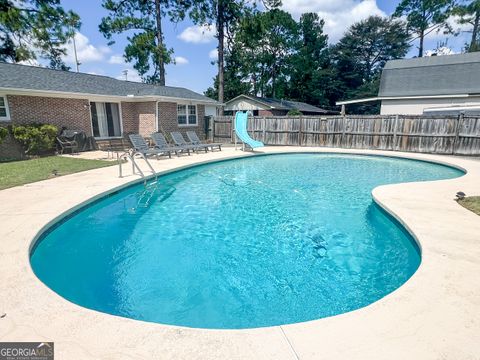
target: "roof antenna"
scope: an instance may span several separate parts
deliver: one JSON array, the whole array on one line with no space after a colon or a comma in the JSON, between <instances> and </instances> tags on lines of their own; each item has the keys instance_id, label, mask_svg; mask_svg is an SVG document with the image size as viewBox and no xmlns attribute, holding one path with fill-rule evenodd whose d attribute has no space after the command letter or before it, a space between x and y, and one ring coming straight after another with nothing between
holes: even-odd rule
<instances>
[{"instance_id":1,"label":"roof antenna","mask_svg":"<svg viewBox=\"0 0 480 360\"><path fill-rule=\"evenodd\" d=\"M125 77L125 81L128 81L128 69L126 69L122 71L122 73Z\"/></svg>"}]
</instances>

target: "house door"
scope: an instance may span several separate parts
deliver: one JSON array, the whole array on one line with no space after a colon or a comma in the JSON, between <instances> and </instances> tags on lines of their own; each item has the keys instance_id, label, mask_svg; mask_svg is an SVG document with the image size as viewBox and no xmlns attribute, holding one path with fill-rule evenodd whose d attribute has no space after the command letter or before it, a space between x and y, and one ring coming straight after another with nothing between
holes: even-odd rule
<instances>
[{"instance_id":1,"label":"house door","mask_svg":"<svg viewBox=\"0 0 480 360\"><path fill-rule=\"evenodd\" d=\"M100 138L117 137L122 136L121 124L120 119L119 106L117 103L91 102L91 110L93 133L94 137Z\"/></svg>"}]
</instances>

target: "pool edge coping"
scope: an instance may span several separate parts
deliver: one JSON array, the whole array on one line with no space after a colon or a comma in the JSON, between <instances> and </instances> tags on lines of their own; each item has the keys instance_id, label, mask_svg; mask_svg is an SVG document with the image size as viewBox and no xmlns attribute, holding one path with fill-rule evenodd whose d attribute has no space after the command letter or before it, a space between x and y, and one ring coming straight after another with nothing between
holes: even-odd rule
<instances>
[{"instance_id":1,"label":"pool edge coping","mask_svg":"<svg viewBox=\"0 0 480 360\"><path fill-rule=\"evenodd\" d=\"M381 199L383 195L377 193L377 189L382 188L404 186L409 186L421 183L429 183L451 181L462 179L469 175L469 170L463 166L458 165L458 160L469 163L473 160L451 158L445 159L446 158L438 159L438 155L434 155L434 160L430 154L418 154L387 152L365 151L360 151L355 149L297 148L294 150L291 148L280 148L273 153L267 152L228 155L221 159L212 159L204 161L195 162L181 166L177 166L168 170L164 170L158 173L159 177L163 174L221 161L225 161L260 155L301 153L305 153L366 155L408 159L424 161L449 166L464 171L465 175L452 179L445 179L422 182L413 182L382 185L372 190L372 199L383 209L398 221L412 236L421 248L422 244L422 240L418 238L414 230L393 210ZM30 240L27 252L27 259L29 260L30 256L30 252L35 243L42 235L46 231L52 226L70 214L112 193L140 183L144 180L142 179L133 179L119 185L103 191L71 207L66 211L62 212L45 224L36 232L36 236ZM254 328L259 330L277 328L283 329L292 326L298 326L311 323L321 322L327 319L334 319L338 317L362 311L371 305L346 313L327 318L303 322L294 324L280 325L270 327ZM251 329L196 329L200 331L242 332L253 330ZM99 312L95 310L87 309L72 303L55 293L58 296L64 301L71 305L77 306L88 311L96 312L100 314L121 319L126 319L126 318ZM185 329L194 329L193 328L171 325L155 324L155 326ZM41 282L36 276L31 268L30 261L28 267L33 276L46 288L49 288ZM372 304L375 304L396 293L398 289L383 298ZM140 320L127 319L127 320L149 324L153 323ZM411 277L407 282L413 281ZM457 160L457 164L452 162ZM150 178L155 177L151 174ZM399 289L406 285L404 284Z\"/></svg>"}]
</instances>

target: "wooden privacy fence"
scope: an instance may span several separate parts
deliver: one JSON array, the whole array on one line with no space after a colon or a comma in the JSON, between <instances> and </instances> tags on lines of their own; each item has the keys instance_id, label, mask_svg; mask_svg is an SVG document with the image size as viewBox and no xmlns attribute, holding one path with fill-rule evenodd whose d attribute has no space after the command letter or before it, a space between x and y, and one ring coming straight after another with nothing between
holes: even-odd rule
<instances>
[{"instance_id":1,"label":"wooden privacy fence","mask_svg":"<svg viewBox=\"0 0 480 360\"><path fill-rule=\"evenodd\" d=\"M248 123L248 131L252 138L263 142L267 145L313 146L387 150L444 154L480 155L480 116L408 116L402 115L386 116L382 115L368 116L327 116L323 117L315 116L283 117L250 117ZM233 142L233 116L221 116L213 118L213 136L215 141Z\"/></svg>"}]
</instances>

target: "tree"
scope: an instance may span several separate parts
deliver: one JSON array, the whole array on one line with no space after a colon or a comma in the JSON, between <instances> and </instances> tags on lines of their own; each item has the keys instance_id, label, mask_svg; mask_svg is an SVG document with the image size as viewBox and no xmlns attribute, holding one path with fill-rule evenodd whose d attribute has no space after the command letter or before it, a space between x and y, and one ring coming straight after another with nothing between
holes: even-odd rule
<instances>
[{"instance_id":1,"label":"tree","mask_svg":"<svg viewBox=\"0 0 480 360\"><path fill-rule=\"evenodd\" d=\"M467 47L468 52L480 51L480 0L473 0L468 1L464 1L456 6L452 11L453 15L459 16L457 22L462 25L467 24L472 25L472 29L467 31L472 33L470 42Z\"/></svg>"},{"instance_id":2,"label":"tree","mask_svg":"<svg viewBox=\"0 0 480 360\"><path fill-rule=\"evenodd\" d=\"M235 30L231 50L239 58L239 74L246 81L251 83L254 95L274 97L284 97L288 91L288 80L290 76L290 69L293 55L297 52L298 36L298 28L297 24L290 14L276 8L262 13L253 13L241 20Z\"/></svg>"},{"instance_id":3,"label":"tree","mask_svg":"<svg viewBox=\"0 0 480 360\"><path fill-rule=\"evenodd\" d=\"M314 105L325 106L330 107L328 91L329 84L331 83L330 74L331 69L328 54L328 36L323 33L324 21L315 13L306 13L301 16L299 23L299 39L297 52L292 58L292 66L290 79L289 98L295 100L305 102Z\"/></svg>"},{"instance_id":4,"label":"tree","mask_svg":"<svg viewBox=\"0 0 480 360\"><path fill-rule=\"evenodd\" d=\"M290 14L284 11L277 9L273 9L260 15L260 20L263 25L263 36L260 43L262 68L264 69L264 73L263 86L265 86L264 92L269 96L276 98L282 98L285 94L286 83L289 76L289 66L298 46L298 28L297 24Z\"/></svg>"},{"instance_id":5,"label":"tree","mask_svg":"<svg viewBox=\"0 0 480 360\"><path fill-rule=\"evenodd\" d=\"M451 29L447 22L455 3L455 0L401 0L392 16L397 17L406 16L409 31L416 36L412 40L419 39L418 56L422 57L424 53L424 42L425 36L434 31L439 31L443 28L447 32L451 32Z\"/></svg>"},{"instance_id":6,"label":"tree","mask_svg":"<svg viewBox=\"0 0 480 360\"><path fill-rule=\"evenodd\" d=\"M230 51L226 53L225 59L224 80L224 97L225 101L229 101L239 95L251 93L251 87L249 82L244 80L239 70L243 65L237 54ZM205 93L205 95L211 98L218 98L218 91L219 85L218 76L215 76L213 87L209 87Z\"/></svg>"},{"instance_id":7,"label":"tree","mask_svg":"<svg viewBox=\"0 0 480 360\"><path fill-rule=\"evenodd\" d=\"M351 64L362 83L371 81L375 76L379 74L388 60L400 58L405 56L410 46L408 41L409 37L403 22L377 16L372 16L364 20L359 22L351 26L345 35L338 43L335 48L335 56L346 63Z\"/></svg>"},{"instance_id":8,"label":"tree","mask_svg":"<svg viewBox=\"0 0 480 360\"><path fill-rule=\"evenodd\" d=\"M216 32L218 56L217 64L218 68L217 78L216 76L218 101L223 104L225 97L225 39L230 37L231 28L242 16L247 7L247 2L244 0L193 0L189 5L190 13L190 17L195 24L215 26Z\"/></svg>"},{"instance_id":9,"label":"tree","mask_svg":"<svg viewBox=\"0 0 480 360\"><path fill-rule=\"evenodd\" d=\"M376 16L371 16L365 20L352 25L345 35L332 50L337 79L344 99L362 97L376 96L378 92L379 78L385 63L389 60L405 57L410 45L408 41L409 37L404 22Z\"/></svg>"},{"instance_id":10,"label":"tree","mask_svg":"<svg viewBox=\"0 0 480 360\"><path fill-rule=\"evenodd\" d=\"M139 73L145 82L165 85L165 65L172 62L173 49L167 49L165 45L161 18L168 15L173 22L183 19L186 11L190 5L189 1L181 2L173 0L103 0L102 6L111 13L102 19L99 29L107 39L111 40L113 35L134 31L133 35L126 37L129 43L125 48L124 57L129 62L134 62L133 66ZM110 41L110 46L115 41ZM148 74L153 68L153 73Z\"/></svg>"},{"instance_id":11,"label":"tree","mask_svg":"<svg viewBox=\"0 0 480 360\"><path fill-rule=\"evenodd\" d=\"M71 11L65 11L60 5L60 0L0 0L0 61L8 61L15 62L35 60L38 56L50 60L49 66L53 68L67 70L69 69L62 60L62 56L66 55L65 43L74 35L75 30L80 28L80 20L78 15Z\"/></svg>"}]
</instances>

